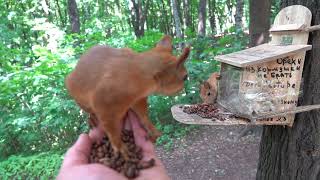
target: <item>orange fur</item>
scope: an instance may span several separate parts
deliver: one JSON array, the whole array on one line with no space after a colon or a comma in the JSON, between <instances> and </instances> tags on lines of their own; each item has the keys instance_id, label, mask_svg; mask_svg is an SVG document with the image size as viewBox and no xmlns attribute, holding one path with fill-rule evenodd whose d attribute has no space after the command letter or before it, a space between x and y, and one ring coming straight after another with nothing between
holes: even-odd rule
<instances>
[{"instance_id":1,"label":"orange fur","mask_svg":"<svg viewBox=\"0 0 320 180\"><path fill-rule=\"evenodd\" d=\"M119 150L126 157L128 152L123 145L120 136L123 124L124 117L130 108L139 116L141 123L151 135L152 140L156 140L160 133L153 125L148 118L147 96L153 93L158 93L166 95L171 95L178 92L183 89L187 73L184 63L189 54L190 48L185 48L181 56L177 57L173 56L172 51L171 36L164 36L154 49L141 53L137 53L128 48L117 49L105 46L96 46L88 50L80 59L75 69L66 79L66 86L70 94L84 111L90 114L94 114L108 137L115 151Z\"/></svg>"},{"instance_id":2,"label":"orange fur","mask_svg":"<svg viewBox=\"0 0 320 180\"><path fill-rule=\"evenodd\" d=\"M221 76L217 73L212 73L208 80L202 84L201 83L200 90L200 96L203 102L209 104L214 104L216 100L217 96L218 87L217 81L220 77Z\"/></svg>"}]
</instances>

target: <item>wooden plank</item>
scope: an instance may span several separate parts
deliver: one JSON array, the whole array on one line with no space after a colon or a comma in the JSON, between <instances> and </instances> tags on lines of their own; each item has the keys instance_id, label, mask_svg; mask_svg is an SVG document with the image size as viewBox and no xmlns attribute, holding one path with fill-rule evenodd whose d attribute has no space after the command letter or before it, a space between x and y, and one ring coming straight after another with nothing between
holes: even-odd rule
<instances>
[{"instance_id":1,"label":"wooden plank","mask_svg":"<svg viewBox=\"0 0 320 180\"><path fill-rule=\"evenodd\" d=\"M251 94L248 92L254 92L253 96L257 96L255 98L247 100L249 105L248 109L257 112L257 114L263 113L263 111L268 111L269 109L273 112L286 111L292 109L297 106L301 81L301 77L303 68L305 52L295 55L256 65L250 66L245 68L241 78L240 87L240 94L247 96ZM294 116L292 115L281 117L272 117L272 119L283 119L283 121L289 121L291 122ZM266 121L270 122L270 118L266 118Z\"/></svg>"},{"instance_id":2,"label":"wooden plank","mask_svg":"<svg viewBox=\"0 0 320 180\"><path fill-rule=\"evenodd\" d=\"M286 31L300 31L305 29L305 27L306 29L305 24L286 24L284 25L277 25L272 27L269 31L271 32Z\"/></svg>"},{"instance_id":3,"label":"wooden plank","mask_svg":"<svg viewBox=\"0 0 320 180\"><path fill-rule=\"evenodd\" d=\"M261 119L275 117L280 116L284 116L286 115L299 113L313 110L318 109L320 109L320 105L318 104L316 105L308 105L296 107L292 109L279 112L275 112L259 114L259 115L252 117L255 119Z\"/></svg>"},{"instance_id":4,"label":"wooden plank","mask_svg":"<svg viewBox=\"0 0 320 180\"><path fill-rule=\"evenodd\" d=\"M312 15L309 9L303 6L299 5L293 5L283 9L279 12L275 18L273 25L273 27L282 26L290 24L298 24L305 27L310 27Z\"/></svg>"},{"instance_id":5,"label":"wooden plank","mask_svg":"<svg viewBox=\"0 0 320 180\"><path fill-rule=\"evenodd\" d=\"M307 32L317 31L315 30L320 30L320 25L316 25L308 27L305 29Z\"/></svg>"},{"instance_id":6,"label":"wooden plank","mask_svg":"<svg viewBox=\"0 0 320 180\"><path fill-rule=\"evenodd\" d=\"M316 25L308 27L304 27L306 26L303 24L287 24L285 25L280 25L273 27L268 31L272 32L276 32L291 31L303 31L310 32L318 30L320 30L320 25Z\"/></svg>"},{"instance_id":7,"label":"wooden plank","mask_svg":"<svg viewBox=\"0 0 320 180\"><path fill-rule=\"evenodd\" d=\"M290 114L294 114L308 111L320 108L320 105L310 105L297 107L288 111L284 111L276 113L277 112L262 114L260 115L255 117L254 116L255 120L249 120L245 118L237 117L231 117L228 115L233 114L223 109L219 110L225 113L225 116L221 115L227 120L222 121L218 119L214 118L203 118L195 114L188 114L183 112L183 108L180 107L185 106L190 106L188 105L183 105L179 104L181 105L176 105L171 108L172 114L174 118L175 119L180 122L185 124L204 125L236 125L240 124L251 125L288 125L291 123L282 119L284 118L276 119L272 119L273 117L277 117L284 116ZM266 121L262 119L266 119L267 118L270 120Z\"/></svg>"},{"instance_id":8,"label":"wooden plank","mask_svg":"<svg viewBox=\"0 0 320 180\"><path fill-rule=\"evenodd\" d=\"M299 5L294 5L285 8L280 11L276 17L274 21L274 26L279 26L289 24L302 24L306 27L310 27L311 23L312 15L309 9L303 6ZM276 33L272 33L271 31L272 41L271 39L271 44L281 44L281 41L286 37L291 37L293 40L291 44L295 45L299 44L300 45L307 44L308 40L309 32L301 31L294 31L292 32L288 31L290 32Z\"/></svg>"},{"instance_id":9,"label":"wooden plank","mask_svg":"<svg viewBox=\"0 0 320 180\"><path fill-rule=\"evenodd\" d=\"M237 117L233 117L231 118L227 116L225 116L226 121L221 121L217 119L213 119L203 118L195 114L190 114L184 113L182 108L179 107L184 105L173 105L171 109L172 114L174 118L175 119L180 122L185 124L204 125L237 125L241 124L248 125L248 124L253 125L288 125L287 122L277 121L263 122L258 120L256 121L251 122L243 118Z\"/></svg>"},{"instance_id":10,"label":"wooden plank","mask_svg":"<svg viewBox=\"0 0 320 180\"><path fill-rule=\"evenodd\" d=\"M284 46L268 44L264 44L258 46L237 52L225 55L216 56L215 59L219 61L239 67L244 67L257 64L271 61L280 58L292 55L297 53L298 52L303 52L311 49L313 47L310 45L292 45Z\"/></svg>"}]
</instances>

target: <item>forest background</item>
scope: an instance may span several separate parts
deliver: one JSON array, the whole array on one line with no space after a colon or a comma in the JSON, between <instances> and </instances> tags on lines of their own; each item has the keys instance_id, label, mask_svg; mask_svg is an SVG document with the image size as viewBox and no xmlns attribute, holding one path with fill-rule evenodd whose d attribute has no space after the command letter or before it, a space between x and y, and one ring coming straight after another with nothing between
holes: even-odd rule
<instances>
[{"instance_id":1,"label":"forest background","mask_svg":"<svg viewBox=\"0 0 320 180\"><path fill-rule=\"evenodd\" d=\"M182 46L188 44L192 46L191 56L186 64L189 74L189 79L185 84L185 90L178 95L170 97L153 95L148 98L149 103L150 117L156 126L163 134L156 143L161 146L165 146L169 151L175 139L180 138L198 126L188 126L180 124L173 120L170 111L172 105L180 103L200 103L199 92L199 86L201 82L207 79L212 72L219 71L219 65L213 58L219 54L224 54L240 50L259 43L268 41L266 34L274 17L279 11L280 1L274 0L267 0L262 3L246 0L113 0L109 1L101 0L0 0L0 155L0 178L7 179L35 179L39 178L48 179L55 177L62 161L64 152L73 143L80 133L88 131L86 122L87 116L75 103L68 94L64 85L64 78L74 67L81 54L91 47L98 44L105 44L117 48L128 47L138 52L145 51L153 47L164 34L168 34L174 37L175 53L179 53ZM261 19L257 21L252 21L252 15Z\"/></svg>"}]
</instances>

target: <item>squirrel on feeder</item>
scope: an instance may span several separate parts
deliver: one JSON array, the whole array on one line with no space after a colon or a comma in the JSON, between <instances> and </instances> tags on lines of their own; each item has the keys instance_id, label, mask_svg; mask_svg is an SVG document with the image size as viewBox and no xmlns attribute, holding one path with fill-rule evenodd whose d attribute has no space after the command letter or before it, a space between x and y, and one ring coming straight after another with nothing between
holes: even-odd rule
<instances>
[{"instance_id":1,"label":"squirrel on feeder","mask_svg":"<svg viewBox=\"0 0 320 180\"><path fill-rule=\"evenodd\" d=\"M200 87L200 96L203 102L203 103L210 104L214 104L216 100L217 96L218 87L217 80L221 79L219 73L215 72L216 73L212 73L208 80L201 84Z\"/></svg>"},{"instance_id":2,"label":"squirrel on feeder","mask_svg":"<svg viewBox=\"0 0 320 180\"><path fill-rule=\"evenodd\" d=\"M107 135L115 152L121 152L125 159L129 159L126 147L121 140L121 134L124 117L130 108L137 114L140 119L141 123L147 131L153 143L161 134L154 126L148 118L148 113L147 96L154 93L166 95L171 95L181 91L184 87L184 82L187 78L187 72L184 64L191 50L187 46L179 57L175 57L172 53L172 42L170 36L164 36L153 49L141 53L137 53L128 48L117 49L105 46L96 46L90 49L81 57L74 70L67 77L65 81L66 86L69 93L83 110L95 117L99 125Z\"/></svg>"}]
</instances>

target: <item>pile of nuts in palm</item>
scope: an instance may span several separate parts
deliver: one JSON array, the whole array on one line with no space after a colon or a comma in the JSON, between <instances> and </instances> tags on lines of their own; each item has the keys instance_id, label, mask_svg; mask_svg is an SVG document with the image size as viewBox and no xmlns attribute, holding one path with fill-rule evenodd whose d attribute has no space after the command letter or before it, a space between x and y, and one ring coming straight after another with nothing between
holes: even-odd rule
<instances>
[{"instance_id":1,"label":"pile of nuts in palm","mask_svg":"<svg viewBox=\"0 0 320 180\"><path fill-rule=\"evenodd\" d=\"M129 156L130 160L126 161L125 160L120 152L114 153L113 149L107 137L104 137L102 141L98 143L94 143L91 150L90 163L99 163L111 168L121 173L130 179L139 176L139 171L145 169L152 167L156 164L154 159L147 161L142 161L143 156L142 153L142 149L136 145L134 139L133 132L129 130L122 130L122 140L127 147L129 151Z\"/></svg>"}]
</instances>

